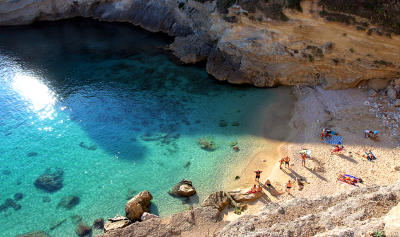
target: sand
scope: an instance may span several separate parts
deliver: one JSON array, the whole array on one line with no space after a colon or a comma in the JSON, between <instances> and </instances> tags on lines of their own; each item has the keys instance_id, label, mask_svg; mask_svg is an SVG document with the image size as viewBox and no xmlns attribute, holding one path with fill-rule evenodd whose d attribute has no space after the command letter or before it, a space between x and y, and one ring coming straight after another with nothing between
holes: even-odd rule
<instances>
[{"instance_id":1,"label":"sand","mask_svg":"<svg viewBox=\"0 0 400 237\"><path fill-rule=\"evenodd\" d=\"M257 213L267 202L281 202L296 197L308 198L323 195L331 195L345 190L358 188L365 185L389 185L400 179L400 172L393 167L400 165L400 149L395 147L396 138L391 131L387 129L373 111L365 103L368 99L366 89L335 90L327 91L320 88L294 87L293 92L297 99L295 103L286 138L281 140L265 139L271 152L260 149L245 160L251 161L244 167L240 168L243 179L239 182L231 182L227 190L248 188L256 184L254 170L259 169L263 171L260 181L264 182L269 177L276 192L264 190L265 196L251 204L243 214ZM333 146L322 143L320 136L321 128L330 128L343 136L344 151L339 154L332 155ZM337 181L336 176L341 173L347 173L363 179L365 183L354 186ZM379 139L375 141L364 138L363 131L366 129L377 130L381 132ZM299 152L305 148L311 150L311 158L306 160L306 166L302 167ZM372 162L362 158L361 154L371 149L378 159ZM291 157L290 168L279 168L279 160L285 156ZM231 211L226 211L224 220L233 220L240 217ZM289 179L296 183L289 194L285 192L285 185ZM299 191L296 181L297 177L305 180L304 190Z\"/></svg>"}]
</instances>

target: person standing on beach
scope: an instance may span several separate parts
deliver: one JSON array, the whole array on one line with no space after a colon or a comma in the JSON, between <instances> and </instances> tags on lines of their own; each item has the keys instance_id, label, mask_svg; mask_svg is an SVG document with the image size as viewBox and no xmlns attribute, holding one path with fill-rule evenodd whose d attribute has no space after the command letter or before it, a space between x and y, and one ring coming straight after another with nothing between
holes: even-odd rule
<instances>
[{"instance_id":1,"label":"person standing on beach","mask_svg":"<svg viewBox=\"0 0 400 237\"><path fill-rule=\"evenodd\" d=\"M287 184L286 185L286 189L288 193L289 195L290 193L290 189L292 188L292 184L290 180L289 180Z\"/></svg>"},{"instance_id":2,"label":"person standing on beach","mask_svg":"<svg viewBox=\"0 0 400 237\"><path fill-rule=\"evenodd\" d=\"M283 157L280 161L280 169L282 169L282 164L284 163L284 159Z\"/></svg>"},{"instance_id":3,"label":"person standing on beach","mask_svg":"<svg viewBox=\"0 0 400 237\"><path fill-rule=\"evenodd\" d=\"M259 181L260 177L260 174L263 172L259 170L256 171L253 171L257 174L256 175L255 181Z\"/></svg>"},{"instance_id":4,"label":"person standing on beach","mask_svg":"<svg viewBox=\"0 0 400 237\"><path fill-rule=\"evenodd\" d=\"M307 154L303 153L302 155L301 153L302 165L304 167L305 167L306 157L307 159Z\"/></svg>"},{"instance_id":5,"label":"person standing on beach","mask_svg":"<svg viewBox=\"0 0 400 237\"><path fill-rule=\"evenodd\" d=\"M289 162L290 162L290 158L288 156L284 158L285 165L285 169L286 167L289 168L290 167Z\"/></svg>"}]
</instances>

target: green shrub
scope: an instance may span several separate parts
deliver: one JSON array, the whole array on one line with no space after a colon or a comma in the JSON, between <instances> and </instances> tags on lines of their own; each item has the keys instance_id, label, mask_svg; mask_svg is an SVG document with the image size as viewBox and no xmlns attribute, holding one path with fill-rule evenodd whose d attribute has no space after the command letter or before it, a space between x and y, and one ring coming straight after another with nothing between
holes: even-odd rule
<instances>
[{"instance_id":1,"label":"green shrub","mask_svg":"<svg viewBox=\"0 0 400 237\"><path fill-rule=\"evenodd\" d=\"M354 53L355 52L353 48L351 48L348 50L352 53Z\"/></svg>"},{"instance_id":2,"label":"green shrub","mask_svg":"<svg viewBox=\"0 0 400 237\"><path fill-rule=\"evenodd\" d=\"M184 2L180 2L178 5L179 10L180 9L183 9L185 4Z\"/></svg>"}]
</instances>

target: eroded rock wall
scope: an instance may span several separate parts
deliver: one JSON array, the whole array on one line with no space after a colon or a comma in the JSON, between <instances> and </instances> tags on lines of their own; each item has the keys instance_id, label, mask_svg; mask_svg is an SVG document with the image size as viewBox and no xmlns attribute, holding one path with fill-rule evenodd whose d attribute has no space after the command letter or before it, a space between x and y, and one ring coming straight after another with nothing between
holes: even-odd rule
<instances>
[{"instance_id":1,"label":"eroded rock wall","mask_svg":"<svg viewBox=\"0 0 400 237\"><path fill-rule=\"evenodd\" d=\"M54 0L7 0L0 2L0 25L16 25L29 24L36 21L55 20L81 16L107 21L129 22L152 32L163 32L175 37L175 41L170 45L169 50L184 63L195 63L207 60L207 72L219 80L237 84L250 84L260 87L270 87L282 85L321 85L327 89L339 89L355 87L361 82L372 79L380 79L389 80L400 77L400 37L394 34L386 33L359 16L325 11L319 1L313 0L295 1L296 5L289 10L286 1L277 0L266 3L251 4L259 1L238 1L238 5L233 5L234 1L227 1L224 5L222 0L209 1L205 0Z\"/></svg>"}]
</instances>

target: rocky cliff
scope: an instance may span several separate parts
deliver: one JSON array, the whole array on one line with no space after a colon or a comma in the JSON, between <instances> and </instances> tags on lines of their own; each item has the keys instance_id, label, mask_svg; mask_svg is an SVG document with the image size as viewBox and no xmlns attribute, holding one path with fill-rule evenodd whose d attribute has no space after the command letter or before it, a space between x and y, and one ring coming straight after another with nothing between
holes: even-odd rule
<instances>
[{"instance_id":1,"label":"rocky cliff","mask_svg":"<svg viewBox=\"0 0 400 237\"><path fill-rule=\"evenodd\" d=\"M221 207L227 205L227 198L220 195L216 198L212 198L217 205L204 205L189 211L178 213L164 219L154 218L140 222L136 222L124 228L110 231L102 235L102 237L133 236L137 237L144 236L272 236L370 236L375 233L384 233L388 236L400 236L400 182L387 187L372 186L361 188L354 187L349 191L328 197L324 196L313 199L294 198L281 204L273 203L266 204L257 215L245 215L230 223L221 221Z\"/></svg>"},{"instance_id":2,"label":"rocky cliff","mask_svg":"<svg viewBox=\"0 0 400 237\"><path fill-rule=\"evenodd\" d=\"M382 3L377 0L374 7L365 0L362 5L357 5L355 0L346 1L342 4L337 4L333 1L299 0L278 0L268 1L246 0L72 0L2 0L0 4L0 25L14 25L29 24L36 21L55 20L81 16L107 21L129 22L152 32L164 32L176 38L168 49L184 63L207 62L207 71L217 79L237 84L252 84L259 87L302 84L321 85L328 89L356 87L361 81L372 79L390 79L400 77L400 39L395 33L399 33L398 2Z\"/></svg>"}]
</instances>

